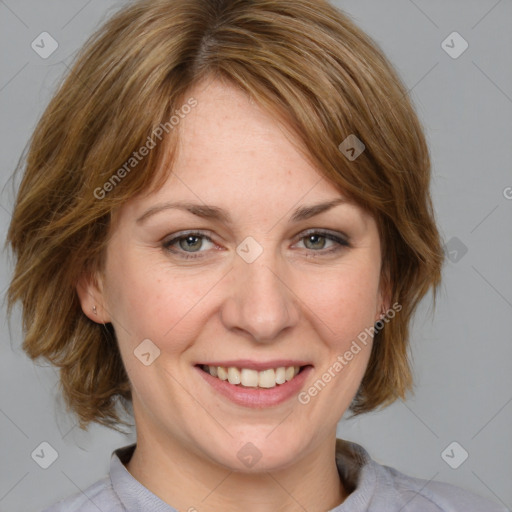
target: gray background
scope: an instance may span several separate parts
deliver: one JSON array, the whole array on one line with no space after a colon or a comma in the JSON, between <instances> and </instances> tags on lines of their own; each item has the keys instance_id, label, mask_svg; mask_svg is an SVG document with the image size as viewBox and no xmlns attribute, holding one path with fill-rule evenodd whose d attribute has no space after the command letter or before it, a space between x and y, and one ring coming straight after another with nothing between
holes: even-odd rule
<instances>
[{"instance_id":1,"label":"gray background","mask_svg":"<svg viewBox=\"0 0 512 512\"><path fill-rule=\"evenodd\" d=\"M415 320L411 340L416 383L416 395L383 411L339 423L338 436L361 443L377 461L417 477L454 483L512 508L512 272L512 169L512 2L508 0L388 0L349 0L335 2L380 44L404 79L426 130L431 149L434 177L432 188L439 223L451 261L447 259L437 308L433 316L429 298L422 303ZM13 316L9 330L4 303L0 367L2 379L0 402L0 512L37 511L61 498L88 486L107 472L111 451L135 440L94 425L87 433L77 428L74 417L67 415L58 394L57 371L45 364L35 365L22 353L19 309ZM4 239L13 205L12 172L61 75L66 72L76 51L99 24L125 2L108 0L0 0L0 45L1 165L0 228ZM46 30L60 43L58 49L45 60L31 49L31 41ZM45 471L35 463L30 454L44 440L58 451L58 459ZM440 43L455 30L470 44L467 50L455 59L446 54ZM454 440L469 454L468 459L455 470L440 455ZM4 251L0 267L0 285L3 297L13 263ZM458 461L463 449L457 447L450 453L451 461Z\"/></svg>"}]
</instances>

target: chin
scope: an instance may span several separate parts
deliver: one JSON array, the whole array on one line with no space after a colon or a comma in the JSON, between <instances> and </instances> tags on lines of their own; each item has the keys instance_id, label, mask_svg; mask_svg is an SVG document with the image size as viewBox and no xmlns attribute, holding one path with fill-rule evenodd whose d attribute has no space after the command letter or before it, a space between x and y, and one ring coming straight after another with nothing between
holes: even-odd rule
<instances>
[{"instance_id":1,"label":"chin","mask_svg":"<svg viewBox=\"0 0 512 512\"><path fill-rule=\"evenodd\" d=\"M305 442L297 436L288 434L284 432L280 435L274 432L269 435L270 429L264 428L255 433L251 432L241 436L233 436L228 443L215 443L216 448L222 448L214 451L209 446L208 455L211 460L231 471L252 474L271 471L277 471L285 469L295 463L303 451Z\"/></svg>"}]
</instances>

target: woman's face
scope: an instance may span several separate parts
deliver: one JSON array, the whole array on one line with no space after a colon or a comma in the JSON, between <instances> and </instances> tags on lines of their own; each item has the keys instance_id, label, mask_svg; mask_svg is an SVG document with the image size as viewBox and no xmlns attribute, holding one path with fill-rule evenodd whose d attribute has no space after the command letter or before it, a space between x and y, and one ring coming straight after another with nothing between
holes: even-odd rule
<instances>
[{"instance_id":1,"label":"woman's face","mask_svg":"<svg viewBox=\"0 0 512 512\"><path fill-rule=\"evenodd\" d=\"M171 175L159 192L127 201L114 219L100 291L88 294L98 299L103 321L112 321L132 389L138 435L171 440L192 454L240 471L255 471L284 468L301 454L312 452L335 433L336 425L357 391L369 358L372 338L354 348L353 341L376 321L383 306L379 285L381 257L376 221L359 207L343 200L342 194L310 165L274 120L235 88L213 81L190 92L197 100L197 106L181 121L180 151ZM213 376L204 370L214 366ZM230 379L221 380L226 369ZM318 207L335 201L330 208Z\"/></svg>"}]
</instances>

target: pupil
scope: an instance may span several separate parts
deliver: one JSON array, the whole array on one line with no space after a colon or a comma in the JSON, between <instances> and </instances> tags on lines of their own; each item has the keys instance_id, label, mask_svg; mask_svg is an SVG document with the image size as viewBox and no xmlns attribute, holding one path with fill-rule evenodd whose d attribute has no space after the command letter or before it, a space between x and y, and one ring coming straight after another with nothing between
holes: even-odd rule
<instances>
[{"instance_id":1,"label":"pupil","mask_svg":"<svg viewBox=\"0 0 512 512\"><path fill-rule=\"evenodd\" d=\"M308 241L312 241L313 245L318 247L318 241L320 240L324 241L323 238L325 238L321 235L311 235L308 237ZM324 244L322 243L320 243L319 245L321 249L322 248Z\"/></svg>"},{"instance_id":2,"label":"pupil","mask_svg":"<svg viewBox=\"0 0 512 512\"><path fill-rule=\"evenodd\" d=\"M200 241L200 237L191 235L181 240L187 244L186 248L182 246L182 248L186 250L187 248L192 249L196 249L200 248L201 244ZM195 239L196 243L193 243ZM181 241L180 244L181 246Z\"/></svg>"}]
</instances>

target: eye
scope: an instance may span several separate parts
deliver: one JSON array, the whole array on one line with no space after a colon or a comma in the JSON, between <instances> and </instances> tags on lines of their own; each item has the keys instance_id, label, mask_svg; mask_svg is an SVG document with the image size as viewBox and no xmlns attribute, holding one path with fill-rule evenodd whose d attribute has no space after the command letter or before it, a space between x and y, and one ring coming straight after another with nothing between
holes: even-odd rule
<instances>
[{"instance_id":1,"label":"eye","mask_svg":"<svg viewBox=\"0 0 512 512\"><path fill-rule=\"evenodd\" d=\"M184 232L178 234L170 239L164 241L162 245L164 249L183 259L191 259L202 258L208 249L212 249L215 245L211 238L202 232ZM347 236L343 235L321 230L316 230L312 229L304 234L299 238L299 242L303 243L305 249L312 253L307 257L317 257L334 253L346 247L350 247Z\"/></svg>"},{"instance_id":2,"label":"eye","mask_svg":"<svg viewBox=\"0 0 512 512\"><path fill-rule=\"evenodd\" d=\"M186 259L191 259L201 257L201 255L194 256L193 253L203 253L200 249L204 248L205 242L213 244L211 238L202 233L196 232L188 232L172 238L172 239L164 241L163 246L165 249Z\"/></svg>"},{"instance_id":3,"label":"eye","mask_svg":"<svg viewBox=\"0 0 512 512\"><path fill-rule=\"evenodd\" d=\"M337 234L321 230L312 230L304 234L299 240L304 244L305 248L317 253L327 254L336 252L344 247L349 247L350 245L347 238Z\"/></svg>"}]
</instances>

